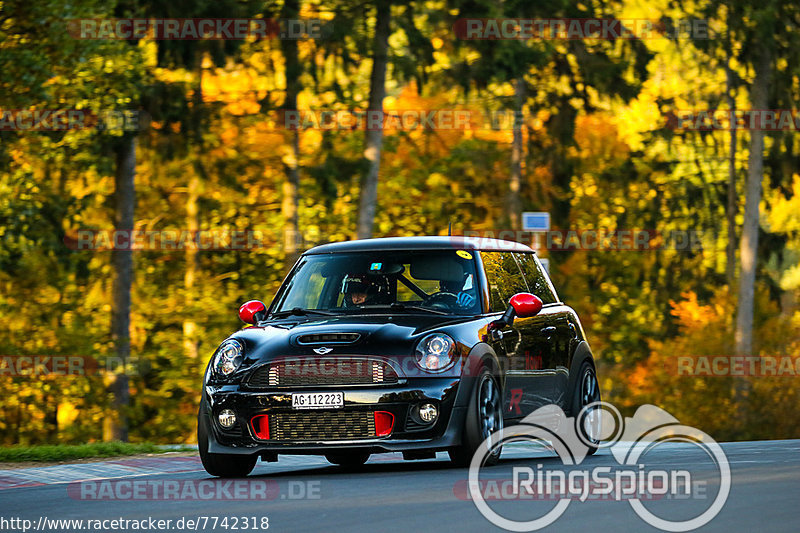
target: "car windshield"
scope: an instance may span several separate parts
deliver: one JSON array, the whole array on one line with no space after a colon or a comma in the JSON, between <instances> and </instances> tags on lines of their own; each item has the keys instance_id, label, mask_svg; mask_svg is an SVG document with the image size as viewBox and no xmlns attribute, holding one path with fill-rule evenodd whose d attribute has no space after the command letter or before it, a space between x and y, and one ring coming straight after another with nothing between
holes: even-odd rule
<instances>
[{"instance_id":1,"label":"car windshield","mask_svg":"<svg viewBox=\"0 0 800 533\"><path fill-rule=\"evenodd\" d=\"M400 312L428 312L442 314L472 315L481 313L475 270L474 254L464 250L447 250L401 251L393 250L312 255L302 257L297 267L278 292L272 314L294 311L301 314L303 310L343 313L376 313L390 310Z\"/></svg>"}]
</instances>

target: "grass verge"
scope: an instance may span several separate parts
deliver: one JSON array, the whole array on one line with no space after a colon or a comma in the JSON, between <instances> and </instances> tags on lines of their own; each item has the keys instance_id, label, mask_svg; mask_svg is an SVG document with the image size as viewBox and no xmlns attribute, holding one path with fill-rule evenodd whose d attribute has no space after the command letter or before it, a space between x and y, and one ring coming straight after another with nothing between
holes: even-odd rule
<instances>
[{"instance_id":1,"label":"grass verge","mask_svg":"<svg viewBox=\"0 0 800 533\"><path fill-rule=\"evenodd\" d=\"M40 445L0 447L0 462L54 462L78 459L111 457L143 454L192 451L190 447L165 446L149 443L104 442L75 445Z\"/></svg>"}]
</instances>

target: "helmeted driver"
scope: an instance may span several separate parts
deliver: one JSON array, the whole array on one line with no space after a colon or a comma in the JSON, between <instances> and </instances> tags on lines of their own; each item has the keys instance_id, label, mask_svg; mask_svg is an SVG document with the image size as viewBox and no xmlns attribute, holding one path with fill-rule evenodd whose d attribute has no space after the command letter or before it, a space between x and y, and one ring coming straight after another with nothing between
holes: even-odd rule
<instances>
[{"instance_id":1,"label":"helmeted driver","mask_svg":"<svg viewBox=\"0 0 800 533\"><path fill-rule=\"evenodd\" d=\"M344 306L347 307L362 305L367 302L368 294L368 284L362 277L354 276L347 276L343 282Z\"/></svg>"},{"instance_id":2,"label":"helmeted driver","mask_svg":"<svg viewBox=\"0 0 800 533\"><path fill-rule=\"evenodd\" d=\"M389 288L388 279L384 276L351 276L347 275L343 281L344 307L350 307L364 305L389 303Z\"/></svg>"},{"instance_id":3,"label":"helmeted driver","mask_svg":"<svg viewBox=\"0 0 800 533\"><path fill-rule=\"evenodd\" d=\"M453 303L462 309L472 308L476 301L475 295L469 275L465 275L463 281L445 280L441 280L439 284L440 294L456 296Z\"/></svg>"}]
</instances>

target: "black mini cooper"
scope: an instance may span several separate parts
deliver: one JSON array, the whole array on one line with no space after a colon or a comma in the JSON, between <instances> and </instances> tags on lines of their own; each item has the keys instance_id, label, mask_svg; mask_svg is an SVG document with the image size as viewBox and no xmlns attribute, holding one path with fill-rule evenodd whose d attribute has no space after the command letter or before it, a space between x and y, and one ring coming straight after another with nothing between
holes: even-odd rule
<instances>
[{"instance_id":1,"label":"black mini cooper","mask_svg":"<svg viewBox=\"0 0 800 533\"><path fill-rule=\"evenodd\" d=\"M279 454L321 454L334 464L353 467L364 463L372 453L402 452L405 459L428 459L445 450L456 464L467 465L479 444L496 430L516 422L543 405L556 404L574 417L583 406L601 400L593 358L577 314L561 301L535 253L528 246L506 241L460 237L413 237L364 240L318 246L303 254L283 283L269 308L256 299L243 304L238 316L250 325L228 337L215 351L206 370L198 418L198 444L203 465L211 475L229 477L248 475L258 460L276 461Z\"/></svg>"}]
</instances>

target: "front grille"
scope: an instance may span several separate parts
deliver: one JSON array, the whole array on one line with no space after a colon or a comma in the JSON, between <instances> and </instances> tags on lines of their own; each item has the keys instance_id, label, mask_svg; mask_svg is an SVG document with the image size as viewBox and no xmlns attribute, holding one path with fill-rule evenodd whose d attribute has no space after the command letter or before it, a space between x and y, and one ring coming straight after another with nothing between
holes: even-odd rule
<instances>
[{"instance_id":1,"label":"front grille","mask_svg":"<svg viewBox=\"0 0 800 533\"><path fill-rule=\"evenodd\" d=\"M372 411L338 411L334 412L296 413L277 413L269 415L270 435L270 440L289 440L293 441L304 440L346 440L371 438L376 437L374 415Z\"/></svg>"},{"instance_id":2,"label":"front grille","mask_svg":"<svg viewBox=\"0 0 800 533\"><path fill-rule=\"evenodd\" d=\"M359 340L362 334L356 333L320 333L318 334L310 334L300 335L297 339L298 344L304 345L315 344L352 344Z\"/></svg>"},{"instance_id":3,"label":"front grille","mask_svg":"<svg viewBox=\"0 0 800 533\"><path fill-rule=\"evenodd\" d=\"M382 385L398 383L398 376L395 370L388 364L382 361L359 358L302 358L280 361L259 367L251 375L247 383L250 388L335 386L350 385Z\"/></svg>"}]
</instances>

